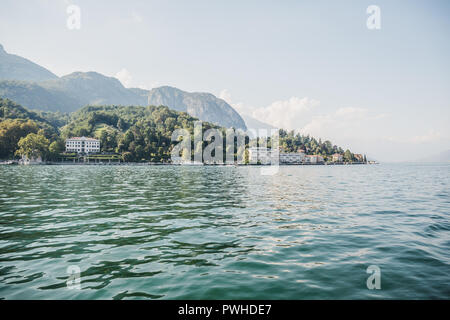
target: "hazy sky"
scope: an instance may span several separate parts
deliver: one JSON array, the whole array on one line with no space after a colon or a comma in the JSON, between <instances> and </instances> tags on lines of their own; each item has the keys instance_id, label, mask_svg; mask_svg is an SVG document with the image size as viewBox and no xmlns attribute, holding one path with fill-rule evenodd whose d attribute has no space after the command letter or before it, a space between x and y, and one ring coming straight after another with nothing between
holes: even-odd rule
<instances>
[{"instance_id":1,"label":"hazy sky","mask_svg":"<svg viewBox=\"0 0 450 320\"><path fill-rule=\"evenodd\" d=\"M414 160L450 148L450 1L217 1L126 1L0 0L0 42L8 52L23 56L49 69L60 76L76 71L95 71L119 78L125 86L149 88L164 85L172 85L184 90L210 92L225 99L241 113L250 115L264 122L313 135L378 159L391 161ZM381 11L381 30L369 30L366 25L368 5L378 5ZM79 6L81 13L81 27L78 31L67 28L67 8L71 3Z\"/></svg>"}]
</instances>

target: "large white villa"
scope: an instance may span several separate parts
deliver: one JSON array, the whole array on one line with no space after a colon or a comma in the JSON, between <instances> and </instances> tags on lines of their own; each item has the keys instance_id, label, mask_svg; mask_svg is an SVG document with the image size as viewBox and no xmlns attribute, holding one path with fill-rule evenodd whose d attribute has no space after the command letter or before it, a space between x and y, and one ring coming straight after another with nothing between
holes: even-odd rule
<instances>
[{"instance_id":1,"label":"large white villa","mask_svg":"<svg viewBox=\"0 0 450 320\"><path fill-rule=\"evenodd\" d=\"M66 140L66 152L76 152L80 154L99 153L100 151L100 140L92 138L84 137L73 137Z\"/></svg>"}]
</instances>

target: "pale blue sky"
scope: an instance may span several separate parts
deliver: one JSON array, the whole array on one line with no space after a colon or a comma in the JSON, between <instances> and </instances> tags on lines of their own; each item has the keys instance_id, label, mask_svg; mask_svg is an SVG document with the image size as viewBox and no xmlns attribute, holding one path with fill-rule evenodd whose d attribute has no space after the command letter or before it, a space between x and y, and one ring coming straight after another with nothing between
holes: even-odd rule
<instances>
[{"instance_id":1,"label":"pale blue sky","mask_svg":"<svg viewBox=\"0 0 450 320\"><path fill-rule=\"evenodd\" d=\"M86 1L40 0L36 1L2 0L0 4L0 42L8 52L26 57L61 75L76 71L94 71L113 76L122 70L120 78L125 85L149 88L162 85L171 85L187 91L207 91L223 97L239 111L273 124L297 129L351 148L356 152L366 153L380 160L412 160L450 148L450 2L444 1L161 1ZM68 4L77 4L81 10L81 30L69 30L66 26ZM373 4L381 8L381 30L368 30L366 8Z\"/></svg>"}]
</instances>

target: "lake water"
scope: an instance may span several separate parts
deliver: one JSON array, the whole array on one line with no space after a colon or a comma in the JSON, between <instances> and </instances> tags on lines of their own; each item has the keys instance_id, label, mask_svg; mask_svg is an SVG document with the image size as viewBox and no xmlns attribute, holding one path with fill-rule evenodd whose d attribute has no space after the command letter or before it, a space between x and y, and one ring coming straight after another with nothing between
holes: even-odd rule
<instances>
[{"instance_id":1,"label":"lake water","mask_svg":"<svg viewBox=\"0 0 450 320\"><path fill-rule=\"evenodd\" d=\"M271 299L389 299L450 298L450 164L382 164L378 165L330 166L284 166L273 176L261 175L260 167L97 166L0 166L0 298L13 299ZM369 290L365 282L370 275L365 270L371 265L379 266L381 289ZM76 288L77 278L69 278L69 273L80 268L80 289Z\"/></svg>"}]
</instances>

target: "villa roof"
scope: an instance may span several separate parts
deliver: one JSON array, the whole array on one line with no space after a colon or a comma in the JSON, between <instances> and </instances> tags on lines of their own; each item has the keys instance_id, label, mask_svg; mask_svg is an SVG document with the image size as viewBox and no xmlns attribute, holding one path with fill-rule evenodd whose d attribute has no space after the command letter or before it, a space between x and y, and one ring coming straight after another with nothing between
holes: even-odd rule
<instances>
[{"instance_id":1,"label":"villa roof","mask_svg":"<svg viewBox=\"0 0 450 320\"><path fill-rule=\"evenodd\" d=\"M86 137L72 137L67 139L68 140L81 140L96 141L100 141L97 139Z\"/></svg>"}]
</instances>

